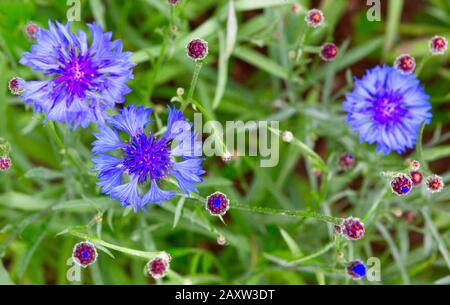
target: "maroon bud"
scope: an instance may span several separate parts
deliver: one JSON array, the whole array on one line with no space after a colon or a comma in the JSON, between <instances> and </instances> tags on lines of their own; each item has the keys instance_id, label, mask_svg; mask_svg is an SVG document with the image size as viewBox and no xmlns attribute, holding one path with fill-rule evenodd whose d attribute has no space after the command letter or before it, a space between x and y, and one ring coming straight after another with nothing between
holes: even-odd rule
<instances>
[{"instance_id":1,"label":"maroon bud","mask_svg":"<svg viewBox=\"0 0 450 305\"><path fill-rule=\"evenodd\" d=\"M333 43L326 43L321 47L320 54L321 58L325 61L332 61L337 57L338 53L338 47Z\"/></svg>"},{"instance_id":2,"label":"maroon bud","mask_svg":"<svg viewBox=\"0 0 450 305\"><path fill-rule=\"evenodd\" d=\"M193 39L187 44L186 48L188 57L195 61L202 60L208 55L208 43L205 41L201 39Z\"/></svg>"}]
</instances>

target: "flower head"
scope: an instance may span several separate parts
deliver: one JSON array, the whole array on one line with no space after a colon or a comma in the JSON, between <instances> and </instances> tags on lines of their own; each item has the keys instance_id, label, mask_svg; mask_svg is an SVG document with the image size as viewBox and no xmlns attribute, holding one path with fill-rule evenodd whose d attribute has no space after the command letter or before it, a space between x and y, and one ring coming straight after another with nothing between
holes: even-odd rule
<instances>
[{"instance_id":1,"label":"flower head","mask_svg":"<svg viewBox=\"0 0 450 305\"><path fill-rule=\"evenodd\" d=\"M416 67L416 63L414 57L413 57L408 54L403 54L399 56L395 59L394 66L401 73L406 75L411 74L413 73Z\"/></svg>"},{"instance_id":2,"label":"flower head","mask_svg":"<svg viewBox=\"0 0 450 305\"><path fill-rule=\"evenodd\" d=\"M28 22L24 29L24 33L26 37L30 40L32 40L36 39L36 32L38 31L39 27L36 23L32 22Z\"/></svg>"},{"instance_id":3,"label":"flower head","mask_svg":"<svg viewBox=\"0 0 450 305\"><path fill-rule=\"evenodd\" d=\"M221 216L225 215L229 208L229 200L226 195L220 192L215 192L207 197L205 207L207 211L209 211L210 214L214 216Z\"/></svg>"},{"instance_id":4,"label":"flower head","mask_svg":"<svg viewBox=\"0 0 450 305\"><path fill-rule=\"evenodd\" d=\"M395 69L387 66L380 67L378 66L366 72L365 76L361 80L356 79L354 91L347 94L343 107L347 114L347 121L353 131L359 132L361 142L376 143L378 152L389 154L392 150L402 154L407 148L411 148L415 145L419 128L423 121L427 123L431 120L429 97L425 92L419 81L415 79L415 75L404 75Z\"/></svg>"},{"instance_id":5,"label":"flower head","mask_svg":"<svg viewBox=\"0 0 450 305\"><path fill-rule=\"evenodd\" d=\"M415 214L413 211L408 211L403 214L403 219L407 221L408 222L412 222L414 219L416 215Z\"/></svg>"},{"instance_id":6,"label":"flower head","mask_svg":"<svg viewBox=\"0 0 450 305\"><path fill-rule=\"evenodd\" d=\"M112 117L107 122L112 128L106 125L100 126L99 132L95 134L97 140L93 142L93 153L97 155L92 159L95 164L94 169L98 171L99 184L103 193L109 194L112 199L118 199L123 206L133 206L135 211L150 203L161 203L174 197L176 192L159 189L162 179L171 176L177 181L179 187L189 196L190 191L198 192L194 185L203 181L200 176L205 172L200 165L204 159L197 157L201 155L201 143L195 132L191 130L192 124L188 123L181 112L174 108L168 108L168 121L166 133L160 137L155 136L152 132L144 130L151 121L148 119L153 109L144 107L126 106L119 114ZM118 132L124 132L125 136L121 138ZM126 137L126 141L122 142Z\"/></svg>"},{"instance_id":7,"label":"flower head","mask_svg":"<svg viewBox=\"0 0 450 305\"><path fill-rule=\"evenodd\" d=\"M354 166L355 160L353 154L349 153L345 152L347 153L342 153L339 159L339 167L344 170L348 170L352 168Z\"/></svg>"},{"instance_id":8,"label":"flower head","mask_svg":"<svg viewBox=\"0 0 450 305\"><path fill-rule=\"evenodd\" d=\"M411 171L410 174L410 176L413 186L417 186L421 184L423 180L423 175L418 171Z\"/></svg>"},{"instance_id":9,"label":"flower head","mask_svg":"<svg viewBox=\"0 0 450 305\"><path fill-rule=\"evenodd\" d=\"M414 160L410 162L410 166L411 170L416 171L420 169L420 162L416 160Z\"/></svg>"},{"instance_id":10,"label":"flower head","mask_svg":"<svg viewBox=\"0 0 450 305\"><path fill-rule=\"evenodd\" d=\"M351 217L347 217L349 218L344 219L341 224L341 234L346 238L350 240L357 240L363 237L365 232L365 228L364 223L363 223L357 218Z\"/></svg>"},{"instance_id":11,"label":"flower head","mask_svg":"<svg viewBox=\"0 0 450 305\"><path fill-rule=\"evenodd\" d=\"M321 58L325 61L332 61L337 57L338 53L338 47L333 43L327 43L323 45L320 50L320 54Z\"/></svg>"},{"instance_id":12,"label":"flower head","mask_svg":"<svg viewBox=\"0 0 450 305\"><path fill-rule=\"evenodd\" d=\"M208 54L208 43L205 41L201 39L193 39L187 44L186 48L187 56L191 59L195 61L203 60Z\"/></svg>"},{"instance_id":13,"label":"flower head","mask_svg":"<svg viewBox=\"0 0 450 305\"><path fill-rule=\"evenodd\" d=\"M292 132L287 130L282 132L281 137L283 141L288 143L292 142L292 141L294 137Z\"/></svg>"},{"instance_id":14,"label":"flower head","mask_svg":"<svg viewBox=\"0 0 450 305\"><path fill-rule=\"evenodd\" d=\"M95 246L91 243L86 241L78 243L74 246L73 251L72 257L75 262L79 265L84 268L96 262L97 256L97 252Z\"/></svg>"},{"instance_id":15,"label":"flower head","mask_svg":"<svg viewBox=\"0 0 450 305\"><path fill-rule=\"evenodd\" d=\"M222 161L224 162L228 162L232 160L233 159L233 155L228 151L225 151L221 157Z\"/></svg>"},{"instance_id":16,"label":"flower head","mask_svg":"<svg viewBox=\"0 0 450 305\"><path fill-rule=\"evenodd\" d=\"M120 40L111 41L112 32L103 33L101 27L95 23L87 25L92 33L92 43L88 43L87 33L80 31L76 34L70 31L68 22L65 26L59 23L54 24L49 21L49 30L39 28L36 33L36 44L32 46L31 51L24 53L20 63L30 67L34 70L43 72L45 76L50 76L48 80L32 81L27 81L24 85L25 92L22 96L25 103L34 105L34 110L46 113L46 119L65 123L74 128L81 126L85 128L92 122L102 125L107 117L106 109L114 107L116 103L121 103L125 102L124 95L131 91L126 84L128 80L133 78L132 68L135 64L130 61L131 53L122 51L122 44Z\"/></svg>"},{"instance_id":17,"label":"flower head","mask_svg":"<svg viewBox=\"0 0 450 305\"><path fill-rule=\"evenodd\" d=\"M295 14L299 14L301 12L301 8L302 8L300 4L296 3L294 3L291 7L291 11Z\"/></svg>"},{"instance_id":18,"label":"flower head","mask_svg":"<svg viewBox=\"0 0 450 305\"><path fill-rule=\"evenodd\" d=\"M219 235L217 238L217 244L221 246L224 246L226 243L226 239L223 235Z\"/></svg>"},{"instance_id":19,"label":"flower head","mask_svg":"<svg viewBox=\"0 0 450 305\"><path fill-rule=\"evenodd\" d=\"M19 95L23 93L24 91L24 85L25 83L23 79L19 77L13 77L8 83L8 87L11 93L15 95Z\"/></svg>"},{"instance_id":20,"label":"flower head","mask_svg":"<svg viewBox=\"0 0 450 305\"><path fill-rule=\"evenodd\" d=\"M11 159L7 156L1 156L0 159L0 171L6 171L10 169L12 165Z\"/></svg>"},{"instance_id":21,"label":"flower head","mask_svg":"<svg viewBox=\"0 0 450 305\"><path fill-rule=\"evenodd\" d=\"M150 275L155 279L159 279L165 276L167 273L170 267L169 260L166 259L162 257L158 257L151 259L147 264L147 270Z\"/></svg>"},{"instance_id":22,"label":"flower head","mask_svg":"<svg viewBox=\"0 0 450 305\"><path fill-rule=\"evenodd\" d=\"M312 9L308 11L305 17L305 20L309 26L314 27L318 27L322 24L324 20L324 16L321 10L317 9Z\"/></svg>"},{"instance_id":23,"label":"flower head","mask_svg":"<svg viewBox=\"0 0 450 305\"><path fill-rule=\"evenodd\" d=\"M358 258L357 260L350 261L346 267L346 272L349 277L355 280L359 280L362 278L366 276L366 272L367 272L365 264L360 260Z\"/></svg>"},{"instance_id":24,"label":"flower head","mask_svg":"<svg viewBox=\"0 0 450 305\"><path fill-rule=\"evenodd\" d=\"M432 55L442 55L447 51L448 47L448 43L446 38L442 36L435 36L430 40L429 44L429 48Z\"/></svg>"},{"instance_id":25,"label":"flower head","mask_svg":"<svg viewBox=\"0 0 450 305\"><path fill-rule=\"evenodd\" d=\"M405 196L409 194L411 190L413 185L413 180L412 182L411 178L406 175L400 173L393 176L390 182L391 191L395 194L399 196Z\"/></svg>"},{"instance_id":26,"label":"flower head","mask_svg":"<svg viewBox=\"0 0 450 305\"><path fill-rule=\"evenodd\" d=\"M428 176L426 179L427 190L432 193L436 193L442 191L444 184L442 177L439 176L435 174Z\"/></svg>"},{"instance_id":27,"label":"flower head","mask_svg":"<svg viewBox=\"0 0 450 305\"><path fill-rule=\"evenodd\" d=\"M342 226L340 225L334 225L334 229L335 233L339 235L342 234Z\"/></svg>"}]
</instances>

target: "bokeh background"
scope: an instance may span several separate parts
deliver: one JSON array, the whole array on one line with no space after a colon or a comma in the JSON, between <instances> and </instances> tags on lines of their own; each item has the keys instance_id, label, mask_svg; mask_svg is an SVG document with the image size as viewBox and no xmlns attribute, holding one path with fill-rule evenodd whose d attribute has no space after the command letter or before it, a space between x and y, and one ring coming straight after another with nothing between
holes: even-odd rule
<instances>
[{"instance_id":1,"label":"bokeh background","mask_svg":"<svg viewBox=\"0 0 450 305\"><path fill-rule=\"evenodd\" d=\"M258 157L238 157L226 163L219 157L207 158L204 164L207 174L199 189L203 197L217 190L226 193L236 204L292 210L318 209L320 213L339 217L371 215L366 222L366 237L356 242L348 242L334 236L332 226L321 221L280 215L265 215L231 209L225 218L226 225L209 215L198 201L178 198L136 214L120 207L119 203L99 194L91 161L90 145L95 127L72 132L58 123L54 129L7 90L7 81L16 75L29 80L43 77L18 64L22 52L29 50L32 43L24 35L24 27L30 20L45 28L48 20L67 21L67 11L72 7L60 0L0 0L0 136L10 144L11 170L0 173L0 282L22 284L143 284L156 282L144 273L145 259L114 250L100 249L97 263L81 271L81 282L68 282L67 275L72 248L80 239L69 234L71 228L84 228L85 233L120 247L146 251L167 250L173 258L170 274L159 283L230 284L353 284L342 271L350 259L376 257L381 260L381 283L362 280L357 284L450 284L450 192L448 188L432 196L421 187L405 198L396 197L388 190L388 180L381 172L406 169L415 152L386 156L376 155L374 146L359 143L357 135L349 131L342 109L344 94L353 87L352 76L361 77L369 67L386 63L391 65L397 55L408 52L419 62L428 54L428 40L437 33L450 39L450 2L446 0L381 0L381 22L368 22L366 1L352 0L297 1L293 0L184 0L172 13L166 0L81 0L81 20L72 24L72 29L86 29L85 24L96 21L124 43L124 49L134 52L133 60L137 63L126 104L152 106L163 123L166 117L165 107L176 94L177 87L189 88L195 64L186 57L184 47L189 38L200 37L209 42L210 53L201 72L195 98L211 116L222 122L229 120L278 120L282 129L292 131L297 138L318 153L325 162L328 172L325 177L297 146L280 142L280 163L274 168L260 168ZM423 157L432 172L441 175L447 183L450 179L450 52L443 56L433 57L427 62L420 76L433 105L433 119L424 132ZM322 8L327 25L309 32L305 39L306 51L297 65L288 55L305 29L304 12L311 7ZM331 40L341 48L337 61L324 64L316 53L318 45ZM338 158L342 152L351 152L358 161L350 171L339 171ZM221 233L227 240L225 247L218 245L217 238ZM54 132L64 140L63 148L57 145ZM293 3L301 4L300 13L291 12ZM326 194L320 192L325 179L329 182ZM185 114L192 119L194 110L189 107Z\"/></svg>"}]
</instances>

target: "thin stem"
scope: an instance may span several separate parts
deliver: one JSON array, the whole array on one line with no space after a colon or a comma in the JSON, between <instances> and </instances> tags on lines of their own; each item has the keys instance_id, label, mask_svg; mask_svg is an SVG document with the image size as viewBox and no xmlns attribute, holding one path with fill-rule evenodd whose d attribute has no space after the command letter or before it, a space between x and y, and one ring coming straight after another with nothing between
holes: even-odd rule
<instances>
[{"instance_id":1,"label":"thin stem","mask_svg":"<svg viewBox=\"0 0 450 305\"><path fill-rule=\"evenodd\" d=\"M197 84L200 72L203 65L203 62L201 61L197 61L196 63L194 72L190 87L188 95L188 99L185 101L184 102L181 107L181 111L184 111L186 108L188 104L188 103L192 101L193 97Z\"/></svg>"},{"instance_id":2,"label":"thin stem","mask_svg":"<svg viewBox=\"0 0 450 305\"><path fill-rule=\"evenodd\" d=\"M148 252L137 250L127 248L115 245L104 241L96 237L86 234L74 230L70 230L69 233L70 234L76 237L87 240L95 244L121 252L134 256L141 257L148 259L152 259L164 253L165 252L158 251Z\"/></svg>"},{"instance_id":3,"label":"thin stem","mask_svg":"<svg viewBox=\"0 0 450 305\"><path fill-rule=\"evenodd\" d=\"M242 205L238 203L233 202L229 208L238 210L252 212L269 215L273 215L295 217L299 217L310 218L318 220L327 222L333 224L341 224L342 219L335 217L325 215L310 211L294 211L282 209L278 209L255 206ZM207 199L198 194L194 193L191 194L191 198L196 200L203 204L204 204ZM176 182L172 180L167 180L175 184Z\"/></svg>"},{"instance_id":4,"label":"thin stem","mask_svg":"<svg viewBox=\"0 0 450 305\"><path fill-rule=\"evenodd\" d=\"M327 252L335 246L335 244L336 243L332 242L328 244L323 248L316 252L304 257L298 259L290 262L289 264L292 265L297 265L322 255L323 254Z\"/></svg>"},{"instance_id":5,"label":"thin stem","mask_svg":"<svg viewBox=\"0 0 450 305\"><path fill-rule=\"evenodd\" d=\"M417 66L416 71L415 69L415 74L419 77L425 65L429 60L432 56L433 55L427 54L426 56L422 58L422 59Z\"/></svg>"},{"instance_id":6,"label":"thin stem","mask_svg":"<svg viewBox=\"0 0 450 305\"><path fill-rule=\"evenodd\" d=\"M190 102L194 105L195 105L198 110L203 114L204 114L206 118L210 121L215 121L215 118L211 115L208 112L199 102L193 99L189 99L188 101L183 101L181 109L181 111L184 111L185 107L183 109L183 106L187 106ZM214 124L212 124L212 130L214 134L214 135L221 145L223 150L224 155L229 153L225 143L223 140L223 137L222 137Z\"/></svg>"},{"instance_id":7,"label":"thin stem","mask_svg":"<svg viewBox=\"0 0 450 305\"><path fill-rule=\"evenodd\" d=\"M61 139L57 132L53 121L48 121L46 125L50 131L54 138L54 139L61 150L66 148L65 147L64 143Z\"/></svg>"},{"instance_id":8,"label":"thin stem","mask_svg":"<svg viewBox=\"0 0 450 305\"><path fill-rule=\"evenodd\" d=\"M301 57L303 54L303 47L306 37L308 33L309 27L305 26L307 27L303 27L303 29L296 42L295 46L294 50L295 49L297 54L296 55L295 62L296 64L300 61Z\"/></svg>"},{"instance_id":9,"label":"thin stem","mask_svg":"<svg viewBox=\"0 0 450 305\"><path fill-rule=\"evenodd\" d=\"M290 143L300 148L301 152L305 155L310 158L312 162L314 167L318 168L322 173L322 183L320 188L318 201L316 207L316 208L320 207L321 203L325 200L327 192L328 186L328 167L325 162L320 156L304 143L294 137ZM269 127L268 128L271 132L280 137L281 137L281 132L280 130Z\"/></svg>"},{"instance_id":10,"label":"thin stem","mask_svg":"<svg viewBox=\"0 0 450 305\"><path fill-rule=\"evenodd\" d=\"M152 71L149 82L149 88L148 95L151 100L155 85L155 81L162 64L162 63L165 58L165 54L167 46L167 39L166 35L163 39L163 40L158 58L152 70Z\"/></svg>"},{"instance_id":11,"label":"thin stem","mask_svg":"<svg viewBox=\"0 0 450 305\"><path fill-rule=\"evenodd\" d=\"M253 212L270 215L275 215L295 217L299 217L310 218L326 222L333 224L339 224L343 221L340 218L324 215L315 212L305 211L293 211L281 209L277 209L261 207L258 206L256 207L249 206L233 203L230 208L243 211Z\"/></svg>"},{"instance_id":12,"label":"thin stem","mask_svg":"<svg viewBox=\"0 0 450 305\"><path fill-rule=\"evenodd\" d=\"M429 169L423 157L423 134L426 122L423 122L420 127L418 136L416 144L416 150L417 158L425 170Z\"/></svg>"},{"instance_id":13,"label":"thin stem","mask_svg":"<svg viewBox=\"0 0 450 305\"><path fill-rule=\"evenodd\" d=\"M370 209L367 213L362 219L362 221L365 221L369 219L375 214L379 207L383 199L387 192L387 188L383 188L379 196L376 200L372 205Z\"/></svg>"}]
</instances>

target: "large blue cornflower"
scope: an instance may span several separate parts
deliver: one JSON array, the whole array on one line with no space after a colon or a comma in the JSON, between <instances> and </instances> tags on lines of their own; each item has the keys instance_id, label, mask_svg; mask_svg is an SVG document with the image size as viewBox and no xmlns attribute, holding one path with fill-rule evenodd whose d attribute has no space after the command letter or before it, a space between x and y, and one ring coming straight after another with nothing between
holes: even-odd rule
<instances>
[{"instance_id":1,"label":"large blue cornflower","mask_svg":"<svg viewBox=\"0 0 450 305\"><path fill-rule=\"evenodd\" d=\"M80 31L76 34L69 31L69 22L65 25L58 23L54 24L49 21L49 30L39 29L36 33L37 44L33 45L30 52L24 53L20 63L51 77L49 80L29 81L24 84L24 91L22 96L25 103L34 105L34 110L46 113L46 119L65 123L74 128L81 125L84 129L92 122L103 124L107 115L105 111L107 108L114 107L116 103L123 103L125 94L131 92L126 82L133 77L132 69L134 65L130 60L131 52L122 52L122 44L120 40L111 41L112 33L103 33L101 27L95 23L87 25L92 34L92 43L88 45L87 33Z\"/></svg>"},{"instance_id":2,"label":"large blue cornflower","mask_svg":"<svg viewBox=\"0 0 450 305\"><path fill-rule=\"evenodd\" d=\"M432 116L429 111L431 107L428 96L414 74L406 75L391 67L386 65L382 67L378 66L368 71L362 79L355 79L355 89L346 95L346 100L342 105L347 114L347 121L353 131L359 132L361 142L377 143L377 151L386 155L393 151L401 154L408 148L413 148L416 142L418 131L422 122L429 123Z\"/></svg>"},{"instance_id":3,"label":"large blue cornflower","mask_svg":"<svg viewBox=\"0 0 450 305\"><path fill-rule=\"evenodd\" d=\"M163 136L159 137L149 131L145 131L152 109L143 107L127 106L119 113L106 121L113 127L111 128L106 125L99 126L99 132L95 134L97 140L93 142L92 152L97 155L92 159L95 164L94 169L98 171L99 184L103 193L109 194L112 199L118 199L123 206L133 205L135 211L150 203L161 203L174 197L176 192L159 189L159 185L162 179L171 176L175 179L179 187L189 196L190 191L198 192L194 185L203 181L200 176L205 172L200 165L204 159L200 158L202 149L202 144L196 133L192 130L192 124L188 123L180 110L168 107L168 119L167 130ZM119 131L126 133L125 137L119 135ZM120 139L128 138L124 142Z\"/></svg>"}]
</instances>

